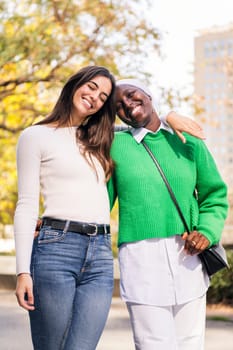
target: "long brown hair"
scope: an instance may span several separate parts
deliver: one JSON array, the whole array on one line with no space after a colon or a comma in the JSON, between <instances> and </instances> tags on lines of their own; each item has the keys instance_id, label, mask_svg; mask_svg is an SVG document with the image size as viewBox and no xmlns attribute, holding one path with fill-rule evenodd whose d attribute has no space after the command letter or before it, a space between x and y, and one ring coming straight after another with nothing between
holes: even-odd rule
<instances>
[{"instance_id":1,"label":"long brown hair","mask_svg":"<svg viewBox=\"0 0 233 350\"><path fill-rule=\"evenodd\" d=\"M94 114L77 129L76 135L77 141L81 142L83 154L88 161L92 160L92 156L96 157L104 169L106 180L110 179L113 169L113 162L110 156L110 149L114 135L115 109L114 97L115 91L115 79L107 68L100 66L88 66L81 69L75 74L71 76L64 86L56 103L51 113L43 120L37 123L37 125L48 124L55 124L58 128L70 125L71 121L71 113L73 105L73 97L77 89L90 80L97 76L102 76L106 77L111 81L112 87L111 93L99 111Z\"/></svg>"}]
</instances>

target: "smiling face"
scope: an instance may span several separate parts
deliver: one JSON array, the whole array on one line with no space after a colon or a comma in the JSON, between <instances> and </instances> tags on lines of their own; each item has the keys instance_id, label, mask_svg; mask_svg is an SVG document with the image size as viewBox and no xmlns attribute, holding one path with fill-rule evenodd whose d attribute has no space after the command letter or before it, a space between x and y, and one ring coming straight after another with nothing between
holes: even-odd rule
<instances>
[{"instance_id":1,"label":"smiling face","mask_svg":"<svg viewBox=\"0 0 233 350\"><path fill-rule=\"evenodd\" d=\"M112 88L112 84L109 78L102 76L96 76L91 80L87 82L76 90L73 97L72 120L77 123L82 123L87 117L92 115L99 111L107 100L111 92Z\"/></svg>"},{"instance_id":2,"label":"smiling face","mask_svg":"<svg viewBox=\"0 0 233 350\"><path fill-rule=\"evenodd\" d=\"M155 127L155 120L158 128L158 119L156 114L154 111L151 99L146 93L137 87L126 84L121 85L117 86L116 91L115 99L116 103L116 108L117 114L122 121L131 126L136 128L143 127L153 130Z\"/></svg>"}]
</instances>

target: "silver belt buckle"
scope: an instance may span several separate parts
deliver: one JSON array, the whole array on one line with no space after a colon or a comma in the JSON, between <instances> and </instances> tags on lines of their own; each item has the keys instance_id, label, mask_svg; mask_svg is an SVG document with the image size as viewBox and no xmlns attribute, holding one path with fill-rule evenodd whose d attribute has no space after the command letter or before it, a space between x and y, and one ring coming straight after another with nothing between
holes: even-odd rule
<instances>
[{"instance_id":1,"label":"silver belt buckle","mask_svg":"<svg viewBox=\"0 0 233 350\"><path fill-rule=\"evenodd\" d=\"M91 223L88 225L95 227L95 231L92 233L87 233L87 235L92 236L96 236L98 232L98 228L97 224L93 224Z\"/></svg>"}]
</instances>

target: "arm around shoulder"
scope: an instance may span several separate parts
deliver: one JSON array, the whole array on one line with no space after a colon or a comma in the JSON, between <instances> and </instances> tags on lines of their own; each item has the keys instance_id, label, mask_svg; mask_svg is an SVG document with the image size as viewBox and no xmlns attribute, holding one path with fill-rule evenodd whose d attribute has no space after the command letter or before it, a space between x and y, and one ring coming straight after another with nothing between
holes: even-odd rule
<instances>
[{"instance_id":1,"label":"arm around shoulder","mask_svg":"<svg viewBox=\"0 0 233 350\"><path fill-rule=\"evenodd\" d=\"M174 111L170 111L166 116L162 116L161 119L162 121L166 121L166 122L173 130L178 136L184 144L186 141L185 136L181 133L185 132L197 138L204 139L205 139L205 136L202 128L200 124L199 124L194 120L190 117L179 114L178 113Z\"/></svg>"}]
</instances>

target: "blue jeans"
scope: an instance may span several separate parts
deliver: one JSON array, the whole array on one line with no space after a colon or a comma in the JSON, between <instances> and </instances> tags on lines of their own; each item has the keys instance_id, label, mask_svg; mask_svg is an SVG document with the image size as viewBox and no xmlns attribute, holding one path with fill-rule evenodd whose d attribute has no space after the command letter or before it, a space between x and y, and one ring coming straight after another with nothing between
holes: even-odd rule
<instances>
[{"instance_id":1,"label":"blue jeans","mask_svg":"<svg viewBox=\"0 0 233 350\"><path fill-rule=\"evenodd\" d=\"M88 236L70 232L65 233L61 230L55 230L45 226L41 230L38 237L34 241L31 264L31 270L34 286L35 310L29 312L33 345L35 350L95 350L105 325L111 304L113 288L113 262L110 233L94 236Z\"/></svg>"}]
</instances>

